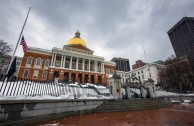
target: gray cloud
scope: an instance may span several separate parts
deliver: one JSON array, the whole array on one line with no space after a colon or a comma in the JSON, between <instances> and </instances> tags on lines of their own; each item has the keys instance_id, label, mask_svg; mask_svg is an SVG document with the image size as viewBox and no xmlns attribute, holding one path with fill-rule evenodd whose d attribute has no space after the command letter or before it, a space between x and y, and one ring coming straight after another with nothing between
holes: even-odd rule
<instances>
[{"instance_id":1,"label":"gray cloud","mask_svg":"<svg viewBox=\"0 0 194 126\"><path fill-rule=\"evenodd\" d=\"M81 36L86 42L88 47L95 51L95 55L99 55L104 56L106 60L110 60L113 56L129 58L132 65L136 60L141 59L145 61L143 50L143 45L145 49L148 62L152 62L158 60L164 60L174 52L167 34L167 31L178 21L184 16L184 12L186 12L187 16L194 16L193 0L182 1L174 0L169 1L163 0L158 1L154 0L141 1L139 0L121 0L123 1L115 0L61 0L35 0L31 1L21 0L8 0L6 1L0 1L0 14L1 18L0 23L0 38L11 43L11 44L15 45L30 5L32 8L29 18L24 31L25 38L29 46L39 47L46 49L52 49L53 46L62 48L62 47L67 41L73 37L76 30L80 30ZM21 46L20 46L16 54L22 56L23 54Z\"/></svg>"}]
</instances>

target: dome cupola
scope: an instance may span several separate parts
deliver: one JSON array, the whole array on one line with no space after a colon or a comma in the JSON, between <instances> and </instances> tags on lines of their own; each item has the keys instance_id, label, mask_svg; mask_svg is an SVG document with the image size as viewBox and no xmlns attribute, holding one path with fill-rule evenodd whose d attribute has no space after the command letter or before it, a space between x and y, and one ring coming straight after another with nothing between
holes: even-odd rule
<instances>
[{"instance_id":1,"label":"dome cupola","mask_svg":"<svg viewBox=\"0 0 194 126\"><path fill-rule=\"evenodd\" d=\"M75 37L71 39L67 42L67 45L81 45L85 47L87 47L85 41L84 43L84 39L83 41L80 36L80 32L78 30L75 34Z\"/></svg>"}]
</instances>

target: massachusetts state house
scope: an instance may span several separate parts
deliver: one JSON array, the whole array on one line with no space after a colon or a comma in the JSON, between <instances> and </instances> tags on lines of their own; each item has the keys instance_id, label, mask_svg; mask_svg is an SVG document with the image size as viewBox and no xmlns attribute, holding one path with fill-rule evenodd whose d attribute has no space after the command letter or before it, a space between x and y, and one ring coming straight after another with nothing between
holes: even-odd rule
<instances>
[{"instance_id":1,"label":"massachusetts state house","mask_svg":"<svg viewBox=\"0 0 194 126\"><path fill-rule=\"evenodd\" d=\"M70 39L63 47L64 48L59 48L53 47L52 50L47 50L39 48L29 47L28 50L24 54L19 70L18 77L36 80L43 81L54 81L54 78L58 78L59 82L63 82L68 83L68 82L89 83L95 83L108 84L108 78L109 74L112 74L116 72L116 63L109 61L105 61L104 57L100 56L93 55L94 51L93 51L87 47L86 43L81 39L80 35L81 34L77 31L74 38Z\"/></svg>"}]
</instances>

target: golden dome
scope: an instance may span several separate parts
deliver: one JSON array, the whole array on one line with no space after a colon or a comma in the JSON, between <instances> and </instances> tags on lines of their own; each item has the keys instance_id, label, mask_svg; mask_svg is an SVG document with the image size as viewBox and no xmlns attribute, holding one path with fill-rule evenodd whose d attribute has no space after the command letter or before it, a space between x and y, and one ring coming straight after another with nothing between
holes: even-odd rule
<instances>
[{"instance_id":1,"label":"golden dome","mask_svg":"<svg viewBox=\"0 0 194 126\"><path fill-rule=\"evenodd\" d=\"M71 39L67 42L67 45L76 45L74 44L79 45L81 45L86 47L86 42L85 44L84 39L83 41L80 37L80 33L78 30L75 34L75 37Z\"/></svg>"}]
</instances>

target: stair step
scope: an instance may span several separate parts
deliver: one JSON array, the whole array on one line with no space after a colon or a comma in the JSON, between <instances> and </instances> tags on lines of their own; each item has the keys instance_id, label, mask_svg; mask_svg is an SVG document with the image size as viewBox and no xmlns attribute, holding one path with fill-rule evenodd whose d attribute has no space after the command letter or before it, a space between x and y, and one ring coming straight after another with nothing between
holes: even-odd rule
<instances>
[{"instance_id":1,"label":"stair step","mask_svg":"<svg viewBox=\"0 0 194 126\"><path fill-rule=\"evenodd\" d=\"M96 112L114 112L125 111L142 110L158 108L166 107L170 105L169 103L164 102L164 100L158 99L140 99L136 100L132 99L134 100L123 100L113 101L109 101L104 103L100 106L95 109Z\"/></svg>"}]
</instances>

